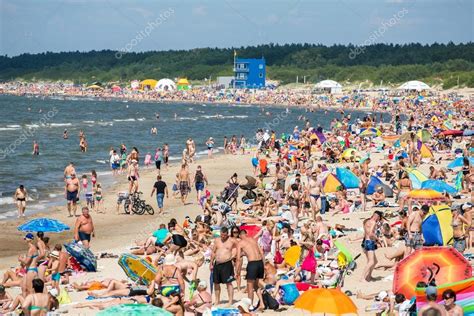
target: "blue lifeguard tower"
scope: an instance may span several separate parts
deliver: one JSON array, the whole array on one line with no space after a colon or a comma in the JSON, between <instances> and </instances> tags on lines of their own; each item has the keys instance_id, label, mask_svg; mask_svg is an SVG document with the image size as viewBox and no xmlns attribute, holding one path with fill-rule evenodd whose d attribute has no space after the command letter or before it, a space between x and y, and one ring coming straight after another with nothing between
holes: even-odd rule
<instances>
[{"instance_id":1,"label":"blue lifeguard tower","mask_svg":"<svg viewBox=\"0 0 474 316\"><path fill-rule=\"evenodd\" d=\"M239 58L236 57L236 53L234 53L234 76L233 87L243 89L259 89L265 87L266 69L265 59L263 57L259 59Z\"/></svg>"}]
</instances>

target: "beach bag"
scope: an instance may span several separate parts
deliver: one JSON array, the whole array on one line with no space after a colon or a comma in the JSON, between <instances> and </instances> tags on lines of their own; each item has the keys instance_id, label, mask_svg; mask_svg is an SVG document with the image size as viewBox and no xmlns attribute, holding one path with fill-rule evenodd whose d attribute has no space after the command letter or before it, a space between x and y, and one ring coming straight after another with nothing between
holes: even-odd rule
<instances>
[{"instance_id":1,"label":"beach bag","mask_svg":"<svg viewBox=\"0 0 474 316\"><path fill-rule=\"evenodd\" d=\"M284 259L280 251L281 250L277 250L274 257L274 264L279 264L283 263Z\"/></svg>"},{"instance_id":2,"label":"beach bag","mask_svg":"<svg viewBox=\"0 0 474 316\"><path fill-rule=\"evenodd\" d=\"M276 310L279 308L279 304L277 300L273 297L265 290L264 290L262 294L263 302L266 310L267 309Z\"/></svg>"},{"instance_id":3,"label":"beach bag","mask_svg":"<svg viewBox=\"0 0 474 316\"><path fill-rule=\"evenodd\" d=\"M304 260L301 266L301 270L306 271L314 273L316 272L316 266L317 266L315 258L313 248L309 249L308 254Z\"/></svg>"}]
</instances>

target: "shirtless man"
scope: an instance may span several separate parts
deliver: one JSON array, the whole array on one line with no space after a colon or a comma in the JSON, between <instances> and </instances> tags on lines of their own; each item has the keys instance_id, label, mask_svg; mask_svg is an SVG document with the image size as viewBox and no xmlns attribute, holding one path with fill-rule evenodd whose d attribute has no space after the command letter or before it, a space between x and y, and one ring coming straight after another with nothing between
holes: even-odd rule
<instances>
[{"instance_id":1,"label":"shirtless man","mask_svg":"<svg viewBox=\"0 0 474 316\"><path fill-rule=\"evenodd\" d=\"M54 248L54 251L56 251L58 255L58 262L57 271L64 279L64 280L68 282L69 278L68 274L66 273L65 272L68 266L69 257L68 253L62 250L62 245L60 244L56 244Z\"/></svg>"},{"instance_id":2,"label":"shirtless man","mask_svg":"<svg viewBox=\"0 0 474 316\"><path fill-rule=\"evenodd\" d=\"M315 215L320 209L320 205L318 205L318 201L321 195L322 187L322 183L317 178L317 173L312 171L310 180L309 181L307 185L307 190L310 200L311 207L313 215L313 219Z\"/></svg>"},{"instance_id":3,"label":"shirtless man","mask_svg":"<svg viewBox=\"0 0 474 316\"><path fill-rule=\"evenodd\" d=\"M69 180L66 176L65 195L65 196L67 200L67 206L69 214L69 218L70 217L76 216L78 195L80 190L80 184L78 179L77 178L75 173L71 173Z\"/></svg>"},{"instance_id":4,"label":"shirtless man","mask_svg":"<svg viewBox=\"0 0 474 316\"><path fill-rule=\"evenodd\" d=\"M375 234L377 223L382 219L382 213L379 211L375 211L371 218L364 220L363 224L364 230L364 238L362 243L362 247L366 256L367 260L367 264L364 270L363 277L361 280L362 282L366 281L367 282L373 280L372 276L372 272L378 262L375 253L376 248L377 250L377 238Z\"/></svg>"},{"instance_id":5,"label":"shirtless man","mask_svg":"<svg viewBox=\"0 0 474 316\"><path fill-rule=\"evenodd\" d=\"M16 190L14 194L14 201L15 199L17 203L18 213L18 218L23 217L25 216L26 202L26 200L28 196L28 194L26 190L23 185L20 185Z\"/></svg>"},{"instance_id":6,"label":"shirtless man","mask_svg":"<svg viewBox=\"0 0 474 316\"><path fill-rule=\"evenodd\" d=\"M89 209L86 207L82 207L82 215L76 220L74 232L74 237L76 241L81 241L85 248L89 248L90 244L91 236L95 237L94 225L91 217L89 213Z\"/></svg>"},{"instance_id":7,"label":"shirtless man","mask_svg":"<svg viewBox=\"0 0 474 316\"><path fill-rule=\"evenodd\" d=\"M280 166L282 167L277 168L276 179L276 189L277 191L281 190L281 192L285 192L286 180L288 173L284 164L280 163Z\"/></svg>"},{"instance_id":8,"label":"shirtless man","mask_svg":"<svg viewBox=\"0 0 474 316\"><path fill-rule=\"evenodd\" d=\"M264 269L263 254L262 250L258 245L257 240L248 236L246 230L241 230L240 236L241 240L237 244L236 262L237 270L240 271L242 267L242 260L241 255L242 251L245 256L246 256L248 261L246 271L247 287L248 297L253 304L254 291L257 292L259 283L264 277Z\"/></svg>"},{"instance_id":9,"label":"shirtless man","mask_svg":"<svg viewBox=\"0 0 474 316\"><path fill-rule=\"evenodd\" d=\"M179 189L181 196L181 200L184 206L186 204L186 200L189 193L190 183L191 183L190 179L190 175L186 164L182 164L181 168L178 174L178 177Z\"/></svg>"},{"instance_id":10,"label":"shirtless man","mask_svg":"<svg viewBox=\"0 0 474 316\"><path fill-rule=\"evenodd\" d=\"M128 166L127 173L127 178L129 182L129 193L130 195L138 191L138 165L137 160L131 160L131 164Z\"/></svg>"},{"instance_id":11,"label":"shirtless man","mask_svg":"<svg viewBox=\"0 0 474 316\"><path fill-rule=\"evenodd\" d=\"M421 230L422 222L424 217L428 214L429 210L429 205L423 205L419 211L417 207L413 208L412 213L409 215L407 225L407 233L405 237L405 246L406 244L405 253L405 257L407 256L415 250L421 248L423 245L423 240Z\"/></svg>"},{"instance_id":12,"label":"shirtless man","mask_svg":"<svg viewBox=\"0 0 474 316\"><path fill-rule=\"evenodd\" d=\"M234 291L232 283L235 280L234 275L234 267L232 262L233 258L232 251L236 247L236 243L235 239L229 237L228 227L222 227L221 232L220 239L215 239L210 260L210 271L211 269L214 285L216 302L216 306L220 304L220 284L226 284L229 301L228 302L229 306L233 304L233 299Z\"/></svg>"},{"instance_id":13,"label":"shirtless man","mask_svg":"<svg viewBox=\"0 0 474 316\"><path fill-rule=\"evenodd\" d=\"M188 274L190 274L191 280L185 280L189 282L198 280L197 279L197 275L198 271L200 265L202 265L203 261L198 262L191 260L181 260L183 261L178 261L175 265L180 271L185 279Z\"/></svg>"},{"instance_id":14,"label":"shirtless man","mask_svg":"<svg viewBox=\"0 0 474 316\"><path fill-rule=\"evenodd\" d=\"M191 164L194 160L195 150L195 144L193 139L191 138L189 138L186 143L186 147L189 157Z\"/></svg>"},{"instance_id":15,"label":"shirtless man","mask_svg":"<svg viewBox=\"0 0 474 316\"><path fill-rule=\"evenodd\" d=\"M320 239L323 241L327 241L328 244L329 242L330 236L328 227L329 226L324 223L322 218L321 216L317 216L315 222L315 226L316 226L313 232L316 239Z\"/></svg>"}]
</instances>

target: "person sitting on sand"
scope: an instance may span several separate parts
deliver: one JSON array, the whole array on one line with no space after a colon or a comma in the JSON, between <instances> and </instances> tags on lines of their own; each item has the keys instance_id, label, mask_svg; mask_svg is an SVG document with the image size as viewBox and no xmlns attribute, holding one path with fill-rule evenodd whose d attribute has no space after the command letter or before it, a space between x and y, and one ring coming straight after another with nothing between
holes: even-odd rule
<instances>
[{"instance_id":1,"label":"person sitting on sand","mask_svg":"<svg viewBox=\"0 0 474 316\"><path fill-rule=\"evenodd\" d=\"M385 207L387 206L386 200L385 202L386 198L384 191L382 187L378 187L376 191L373 193L372 198L373 203L376 208L378 206Z\"/></svg>"},{"instance_id":2,"label":"person sitting on sand","mask_svg":"<svg viewBox=\"0 0 474 316\"><path fill-rule=\"evenodd\" d=\"M205 311L212 309L212 298L211 294L207 290L207 282L203 280L200 280L197 287L197 292L195 292L191 300L184 303L186 311L193 313L198 316L202 316Z\"/></svg>"}]
</instances>

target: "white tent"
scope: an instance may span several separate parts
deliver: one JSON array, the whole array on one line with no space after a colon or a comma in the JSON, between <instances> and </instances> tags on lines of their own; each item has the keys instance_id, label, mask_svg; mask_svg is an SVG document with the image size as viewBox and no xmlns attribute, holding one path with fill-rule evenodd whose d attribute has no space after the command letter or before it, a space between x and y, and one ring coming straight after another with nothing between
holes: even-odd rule
<instances>
[{"instance_id":1,"label":"white tent","mask_svg":"<svg viewBox=\"0 0 474 316\"><path fill-rule=\"evenodd\" d=\"M425 83L420 81L409 81L407 82L406 82L399 87L397 88L400 90L413 90L420 91L432 89Z\"/></svg>"},{"instance_id":2,"label":"white tent","mask_svg":"<svg viewBox=\"0 0 474 316\"><path fill-rule=\"evenodd\" d=\"M315 85L315 89L319 90L323 90L332 93L330 94L337 93L342 93L342 85L335 81L331 80L324 80L322 81L321 81Z\"/></svg>"},{"instance_id":3,"label":"white tent","mask_svg":"<svg viewBox=\"0 0 474 316\"><path fill-rule=\"evenodd\" d=\"M162 91L172 91L176 90L176 84L171 79L163 78L165 79L160 79L157 83L155 87L155 90Z\"/></svg>"}]
</instances>

